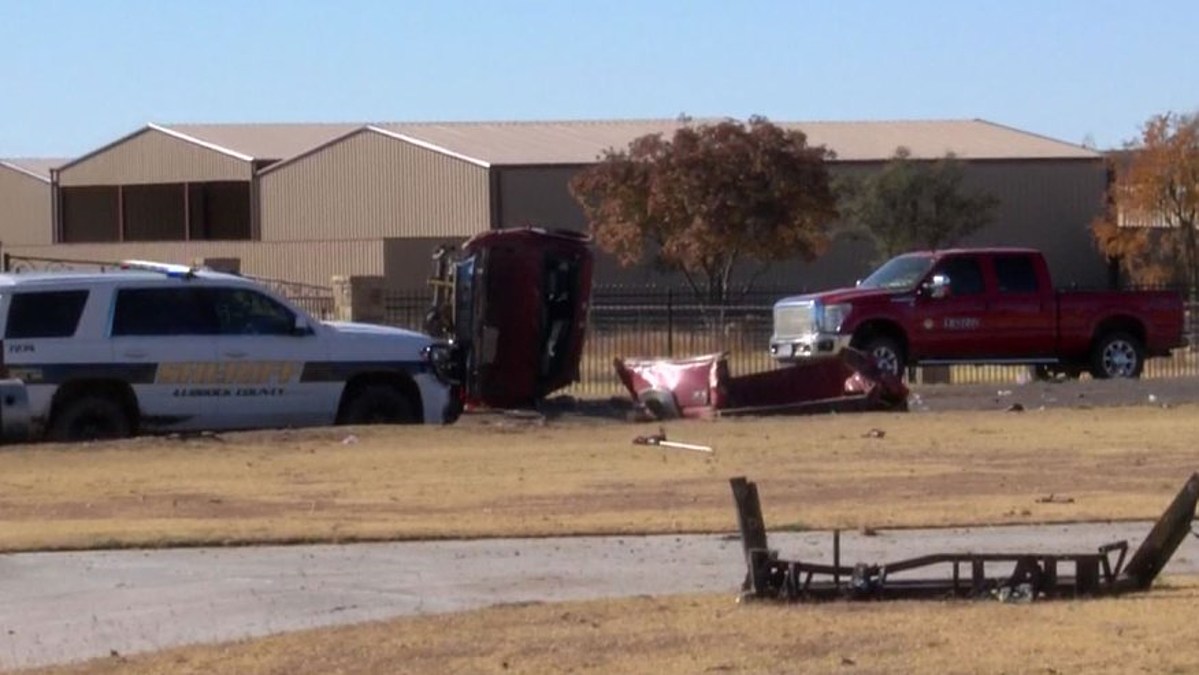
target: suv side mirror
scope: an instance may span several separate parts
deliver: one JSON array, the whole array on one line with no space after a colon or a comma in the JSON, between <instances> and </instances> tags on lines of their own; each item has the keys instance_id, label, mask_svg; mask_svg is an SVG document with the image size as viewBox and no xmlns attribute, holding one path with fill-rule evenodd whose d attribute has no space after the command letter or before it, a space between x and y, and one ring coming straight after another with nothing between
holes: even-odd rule
<instances>
[{"instance_id":1,"label":"suv side mirror","mask_svg":"<svg viewBox=\"0 0 1199 675\"><path fill-rule=\"evenodd\" d=\"M933 299L941 299L949 296L950 288L950 280L948 275L939 273L933 275L930 279L923 284L923 289L928 296Z\"/></svg>"},{"instance_id":2,"label":"suv side mirror","mask_svg":"<svg viewBox=\"0 0 1199 675\"><path fill-rule=\"evenodd\" d=\"M313 328L309 324L306 318L296 315L292 333L296 336L306 336L314 334Z\"/></svg>"}]
</instances>

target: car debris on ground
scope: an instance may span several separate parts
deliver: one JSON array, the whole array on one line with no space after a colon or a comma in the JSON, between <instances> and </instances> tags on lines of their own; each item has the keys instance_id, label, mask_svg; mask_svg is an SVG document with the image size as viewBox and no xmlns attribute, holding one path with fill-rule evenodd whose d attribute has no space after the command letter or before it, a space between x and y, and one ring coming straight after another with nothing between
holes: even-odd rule
<instances>
[{"instance_id":1,"label":"car debris on ground","mask_svg":"<svg viewBox=\"0 0 1199 675\"><path fill-rule=\"evenodd\" d=\"M726 353L716 353L688 358L615 359L616 374L635 400L657 419L706 418L741 415L806 414L828 412L906 410L909 390L899 377L880 370L869 356L847 347L834 357L817 359L762 372L734 377L729 372Z\"/></svg>"},{"instance_id":2,"label":"car debris on ground","mask_svg":"<svg viewBox=\"0 0 1199 675\"><path fill-rule=\"evenodd\" d=\"M741 600L773 599L791 601L973 598L1021 601L1121 594L1148 590L1191 529L1199 496L1199 471L1189 478L1125 565L1129 547L1126 539L1102 545L1093 552L1034 552L970 553L942 552L885 563L841 563L840 530L834 530L832 565L782 559L778 552L769 548L756 484L741 476L730 480L747 569Z\"/></svg>"},{"instance_id":3,"label":"car debris on ground","mask_svg":"<svg viewBox=\"0 0 1199 675\"><path fill-rule=\"evenodd\" d=\"M711 446L673 441L668 440L664 429L660 428L658 434L645 436L636 436L632 442L636 445L646 445L682 449L708 453L712 453L713 449Z\"/></svg>"}]
</instances>

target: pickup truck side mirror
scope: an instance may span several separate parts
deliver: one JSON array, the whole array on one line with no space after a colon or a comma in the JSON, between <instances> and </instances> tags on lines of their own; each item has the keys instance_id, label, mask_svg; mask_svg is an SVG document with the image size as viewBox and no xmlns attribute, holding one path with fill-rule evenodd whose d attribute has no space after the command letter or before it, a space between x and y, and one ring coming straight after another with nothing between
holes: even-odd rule
<instances>
[{"instance_id":1,"label":"pickup truck side mirror","mask_svg":"<svg viewBox=\"0 0 1199 675\"><path fill-rule=\"evenodd\" d=\"M930 279L923 284L923 289L929 298L936 299L941 299L949 296L950 289L950 280L947 274L934 274Z\"/></svg>"}]
</instances>

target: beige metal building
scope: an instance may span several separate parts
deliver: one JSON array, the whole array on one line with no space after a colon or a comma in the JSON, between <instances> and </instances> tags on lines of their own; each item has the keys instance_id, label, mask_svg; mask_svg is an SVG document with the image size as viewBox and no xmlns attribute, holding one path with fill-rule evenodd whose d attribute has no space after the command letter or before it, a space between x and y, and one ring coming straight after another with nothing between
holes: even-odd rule
<instances>
[{"instance_id":1,"label":"beige metal building","mask_svg":"<svg viewBox=\"0 0 1199 675\"><path fill-rule=\"evenodd\" d=\"M0 246L35 246L53 243L51 224L51 168L67 161L63 159L32 158L0 159Z\"/></svg>"},{"instance_id":2,"label":"beige metal building","mask_svg":"<svg viewBox=\"0 0 1199 675\"><path fill-rule=\"evenodd\" d=\"M198 258L234 259L242 272L325 285L332 275L380 275L396 287L420 287L434 246L492 228L528 225L582 229L587 225L567 189L568 179L610 147L623 147L643 133L671 133L680 123L669 120L315 125L151 125L62 166L52 175L54 244L5 246L9 253L78 259L107 260L134 257L188 262ZM967 162L967 180L1002 200L996 221L966 243L1036 246L1046 250L1058 279L1093 286L1104 282L1107 268L1091 243L1088 225L1100 207L1107 179L1101 156L1084 148L979 120L787 123L836 153L834 171L870 170L888 159L901 144L917 159L935 159L950 150ZM828 255L812 264L779 265L766 280L800 289L851 281L866 271L871 252L852 242L839 242ZM647 268L622 270L603 257L598 282L661 283L661 277Z\"/></svg>"}]
</instances>

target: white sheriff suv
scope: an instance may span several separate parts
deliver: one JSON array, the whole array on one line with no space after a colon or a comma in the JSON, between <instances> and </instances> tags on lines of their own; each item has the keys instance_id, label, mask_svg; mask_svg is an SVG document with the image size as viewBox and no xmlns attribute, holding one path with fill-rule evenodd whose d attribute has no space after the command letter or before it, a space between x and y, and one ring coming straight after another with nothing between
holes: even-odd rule
<instances>
[{"instance_id":1,"label":"white sheriff suv","mask_svg":"<svg viewBox=\"0 0 1199 675\"><path fill-rule=\"evenodd\" d=\"M119 271L0 274L0 370L26 384L34 437L60 441L121 437L142 433L382 423L451 423L462 412L449 345L423 334L395 328L344 322L321 322L249 278L183 266L129 261Z\"/></svg>"}]
</instances>

